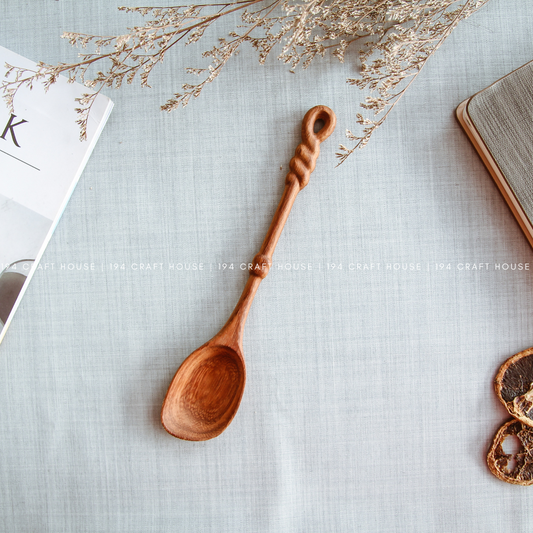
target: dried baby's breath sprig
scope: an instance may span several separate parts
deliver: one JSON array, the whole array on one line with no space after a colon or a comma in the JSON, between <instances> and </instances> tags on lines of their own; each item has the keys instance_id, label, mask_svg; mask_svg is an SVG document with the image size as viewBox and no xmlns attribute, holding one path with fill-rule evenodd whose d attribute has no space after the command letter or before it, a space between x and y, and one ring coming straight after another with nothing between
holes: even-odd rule
<instances>
[{"instance_id":1,"label":"dried baby's breath sprig","mask_svg":"<svg viewBox=\"0 0 533 533\"><path fill-rule=\"evenodd\" d=\"M189 45L200 40L208 29L220 19L240 11L241 24L218 44L202 54L210 63L205 67L185 69L188 74L200 77L197 83L187 83L162 106L162 110L169 111L188 105L191 99L198 97L206 86L216 79L231 57L235 56L244 43L248 43L257 51L260 63L264 63L274 48L279 47L278 58L290 66L292 72L299 66L307 68L315 58L331 54L343 63L349 48L355 46L359 53L360 77L347 79L348 83L366 91L367 95L361 105L373 118L357 114L361 135L347 131L347 139L353 143L351 148L341 145L337 155L340 164L357 149L365 146L417 76L429 58L451 33L458 23L482 7L487 0L241 0L227 3L164 7L121 7L121 11L144 16L144 23L118 36L100 36L69 32L62 34L70 43L82 50L77 63L52 65L39 63L35 71L10 66L2 86L4 100L11 109L15 95L21 87L31 87L35 81L43 82L46 90L63 74L71 81L78 80L96 92L80 97L77 109L81 138L85 138L88 116L97 94L105 87L118 88L139 78L141 86L149 87L148 79L153 68L164 60L166 53L177 44ZM101 63L105 68L96 70Z\"/></svg>"},{"instance_id":2,"label":"dried baby's breath sprig","mask_svg":"<svg viewBox=\"0 0 533 533\"><path fill-rule=\"evenodd\" d=\"M382 124L409 87L414 81L428 60L455 28L460 21L465 19L486 4L489 0L454 1L450 0L436 0L432 1L418 1L384 2L390 5L387 18L383 19L382 32L379 39L373 41L365 48L360 49L361 73L359 79L349 78L347 82L360 88L370 90L370 94L360 106L373 112L374 120L357 115L357 122L362 128L362 135L358 136L348 130L346 135L354 144L350 149L342 145L337 155L340 164L357 149L363 148L377 128Z\"/></svg>"}]
</instances>

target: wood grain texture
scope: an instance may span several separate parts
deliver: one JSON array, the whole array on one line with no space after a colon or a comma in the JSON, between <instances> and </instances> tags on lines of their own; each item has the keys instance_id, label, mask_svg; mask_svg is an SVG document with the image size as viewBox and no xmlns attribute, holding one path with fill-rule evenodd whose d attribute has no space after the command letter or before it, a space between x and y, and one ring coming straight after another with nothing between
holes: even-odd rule
<instances>
[{"instance_id":1,"label":"wood grain texture","mask_svg":"<svg viewBox=\"0 0 533 533\"><path fill-rule=\"evenodd\" d=\"M283 194L259 252L254 258L247 283L235 308L225 325L215 337L189 355L177 371L170 385L163 403L161 414L161 422L166 431L174 436L184 440L201 441L214 438L224 431L234 418L240 404L245 387L246 373L242 344L245 322L254 297L261 282L267 275L272 263L272 255L297 195L307 184L316 164L322 142L331 135L335 127L336 118L333 112L325 106L316 106L307 112L302 123L302 141L298 146L290 163ZM323 126L318 132L314 132L317 121L323 121Z\"/></svg>"}]
</instances>

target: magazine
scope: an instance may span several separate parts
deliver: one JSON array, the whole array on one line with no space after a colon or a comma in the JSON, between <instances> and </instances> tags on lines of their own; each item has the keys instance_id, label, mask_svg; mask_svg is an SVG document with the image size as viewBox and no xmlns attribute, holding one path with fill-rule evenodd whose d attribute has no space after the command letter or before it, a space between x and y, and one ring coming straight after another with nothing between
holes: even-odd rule
<instances>
[{"instance_id":1,"label":"magazine","mask_svg":"<svg viewBox=\"0 0 533 533\"><path fill-rule=\"evenodd\" d=\"M67 78L61 77L46 93L42 86L36 85L32 89L20 88L15 97L13 114L3 102L0 107L0 338L1 342L48 242L71 195L113 107L113 103L106 96L98 95L91 111L87 132L87 140L80 142L75 99L90 90L78 83L68 83ZM35 63L0 46L0 66L3 78L6 64L31 69L36 69Z\"/></svg>"}]
</instances>

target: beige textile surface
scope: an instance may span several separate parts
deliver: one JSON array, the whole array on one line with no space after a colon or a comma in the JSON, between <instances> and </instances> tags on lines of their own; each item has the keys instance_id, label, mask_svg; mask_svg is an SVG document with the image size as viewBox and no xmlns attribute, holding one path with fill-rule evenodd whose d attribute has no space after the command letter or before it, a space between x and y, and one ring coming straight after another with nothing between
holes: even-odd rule
<instances>
[{"instance_id":1,"label":"beige textile surface","mask_svg":"<svg viewBox=\"0 0 533 533\"><path fill-rule=\"evenodd\" d=\"M368 146L337 169L334 154L346 128L354 128L360 93L343 80L357 74L355 59L322 61L294 75L273 59L264 68L244 50L213 85L186 109L169 115L157 108L187 80L181 69L197 66L202 43L167 56L164 67L154 71L151 90L132 86L106 93L116 102L113 112L0 349L0 530L8 533L51 532L323 533L328 532L528 532L533 522L533 488L511 486L492 477L485 464L486 451L497 428L509 418L491 388L498 367L508 356L533 345L532 250L453 114L457 104L532 58L533 3L522 0L494 0L454 31ZM259 248L282 191L284 175L298 141L301 117L314 104L327 104L338 116L338 129L326 143L308 187L299 195L274 255L274 266L260 288L248 319L243 343L249 379L239 413L227 431L215 440L202 443L183 442L168 436L159 423L159 410L170 379L184 358L218 331L236 303L247 277L240 264L251 260ZM17 2L0 4L0 44L32 59L55 63L76 57L60 32L116 33L140 21L115 10L124 0ZM236 21L228 21L218 32L224 36Z\"/></svg>"}]
</instances>

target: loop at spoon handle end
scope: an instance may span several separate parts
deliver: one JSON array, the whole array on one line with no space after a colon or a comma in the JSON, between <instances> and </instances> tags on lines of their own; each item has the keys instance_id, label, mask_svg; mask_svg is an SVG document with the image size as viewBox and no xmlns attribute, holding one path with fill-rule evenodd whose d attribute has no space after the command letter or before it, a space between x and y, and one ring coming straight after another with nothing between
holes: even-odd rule
<instances>
[{"instance_id":1,"label":"loop at spoon handle end","mask_svg":"<svg viewBox=\"0 0 533 533\"><path fill-rule=\"evenodd\" d=\"M321 105L311 108L306 114L302 122L302 141L295 150L295 154L289 165L290 169L286 177L284 192L259 252L254 258L250 270L250 276L241 297L228 321L222 330L231 336L237 343L241 344L244 325L249 309L261 280L266 277L272 263L272 256L287 219L297 195L307 184L316 164L320 151L320 144L329 137L336 127L336 116L330 108ZM323 126L318 132L314 131L317 121L323 121Z\"/></svg>"}]
</instances>

